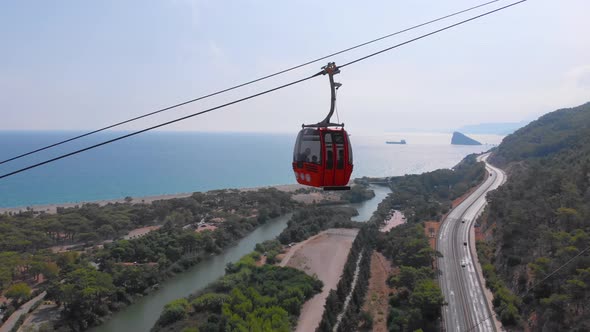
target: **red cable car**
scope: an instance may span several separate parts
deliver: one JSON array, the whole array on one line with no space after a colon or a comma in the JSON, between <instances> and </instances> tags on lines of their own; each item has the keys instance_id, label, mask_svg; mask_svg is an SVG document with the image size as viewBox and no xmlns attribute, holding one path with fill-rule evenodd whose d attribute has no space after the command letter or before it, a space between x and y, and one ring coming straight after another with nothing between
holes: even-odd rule
<instances>
[{"instance_id":1,"label":"red cable car","mask_svg":"<svg viewBox=\"0 0 590 332\"><path fill-rule=\"evenodd\" d=\"M348 134L344 129L344 124L331 123L330 119L334 112L336 99L336 89L342 85L334 82L333 76L340 72L333 62L322 68L322 75L328 74L331 88L331 107L329 113L325 119L317 124L307 125L302 125L302 129L298 135L295 146L292 166L298 183L315 187L321 187L325 190L350 190L348 184L353 168L352 150Z\"/></svg>"}]
</instances>

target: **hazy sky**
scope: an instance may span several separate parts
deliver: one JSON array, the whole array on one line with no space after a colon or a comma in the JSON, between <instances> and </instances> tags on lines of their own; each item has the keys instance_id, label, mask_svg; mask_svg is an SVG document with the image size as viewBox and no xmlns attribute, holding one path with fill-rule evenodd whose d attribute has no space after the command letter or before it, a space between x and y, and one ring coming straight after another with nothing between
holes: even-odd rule
<instances>
[{"instance_id":1,"label":"hazy sky","mask_svg":"<svg viewBox=\"0 0 590 332\"><path fill-rule=\"evenodd\" d=\"M0 130L43 129L94 129L261 76L485 1L432 1L417 0L395 1L213 1L188 0L162 1L129 0L73 1L3 1L0 5ZM483 122L514 122L535 118L540 114L590 101L590 2L586 0L530 0L518 6L433 36L343 69L336 79L344 84L339 93L339 115L351 132L360 133L392 131L406 129L445 130ZM317 122L325 116L329 103L329 90L326 76L281 91L165 128L169 130L296 132L302 122ZM136 129L184 115L318 72L322 62L235 92L194 104L123 128ZM472 12L333 58L337 65L470 16ZM502 1L476 11L483 12L510 2Z\"/></svg>"}]
</instances>

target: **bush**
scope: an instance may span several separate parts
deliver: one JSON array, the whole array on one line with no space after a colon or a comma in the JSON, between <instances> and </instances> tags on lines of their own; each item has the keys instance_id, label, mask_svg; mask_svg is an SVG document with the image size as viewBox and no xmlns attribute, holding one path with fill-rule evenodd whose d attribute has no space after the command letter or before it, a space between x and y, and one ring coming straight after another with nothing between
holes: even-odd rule
<instances>
[{"instance_id":1,"label":"bush","mask_svg":"<svg viewBox=\"0 0 590 332\"><path fill-rule=\"evenodd\" d=\"M373 327L373 318L371 314L367 311L362 310L360 314L361 326L361 330L371 331Z\"/></svg>"},{"instance_id":2,"label":"bush","mask_svg":"<svg viewBox=\"0 0 590 332\"><path fill-rule=\"evenodd\" d=\"M213 293L208 293L195 298L191 303L193 307L196 311L202 311L206 310L214 312L220 312L223 304L229 300L229 294Z\"/></svg>"},{"instance_id":3,"label":"bush","mask_svg":"<svg viewBox=\"0 0 590 332\"><path fill-rule=\"evenodd\" d=\"M12 298L18 302L29 298L31 294L31 289L27 284L23 282L19 282L9 287L5 294L6 298Z\"/></svg>"},{"instance_id":4,"label":"bush","mask_svg":"<svg viewBox=\"0 0 590 332\"><path fill-rule=\"evenodd\" d=\"M186 298L182 298L173 301L167 304L166 304L158 322L158 324L164 326L185 318L187 316L190 306Z\"/></svg>"}]
</instances>

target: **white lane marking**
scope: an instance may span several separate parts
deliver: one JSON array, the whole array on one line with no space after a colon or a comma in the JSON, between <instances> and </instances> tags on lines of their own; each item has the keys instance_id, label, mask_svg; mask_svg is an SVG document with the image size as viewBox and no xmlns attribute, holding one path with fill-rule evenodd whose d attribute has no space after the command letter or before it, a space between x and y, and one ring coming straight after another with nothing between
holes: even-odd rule
<instances>
[{"instance_id":1,"label":"white lane marking","mask_svg":"<svg viewBox=\"0 0 590 332\"><path fill-rule=\"evenodd\" d=\"M439 259L440 269L446 282L442 283L444 295L451 293L453 295L448 297L450 305L454 314L454 319L457 329L460 330L459 316L457 314L457 310L455 293L452 289L452 275L455 274L459 279L462 272L465 276L466 271L474 271L471 263L468 268L462 271L451 267L458 262L451 262L452 256L455 251L457 244L446 241L447 237L453 240L453 237L448 235L453 231L452 224L461 222L461 217L467 221L464 226L459 224L457 228L457 236L462 236L465 241L461 242L467 242L468 238L469 227L481 212L486 203L485 194L490 190L497 188L502 182L498 176L491 176L479 188L454 209L449 214L442 225L439 234L439 241L436 248L443 253L444 258ZM474 284L473 275L467 274L468 293L473 297L481 290L478 284ZM471 258L471 251L469 246L467 249L468 257ZM450 323L448 317L444 317L447 327ZM448 316L448 308L445 308L444 313ZM481 299L477 295L474 299L478 297L481 305ZM475 307L476 315L478 310L476 305ZM451 273L452 269L456 273ZM447 269L448 265L451 269ZM451 330L450 326L447 330ZM488 186L488 189L483 189ZM473 262L473 259L468 260Z\"/></svg>"}]
</instances>

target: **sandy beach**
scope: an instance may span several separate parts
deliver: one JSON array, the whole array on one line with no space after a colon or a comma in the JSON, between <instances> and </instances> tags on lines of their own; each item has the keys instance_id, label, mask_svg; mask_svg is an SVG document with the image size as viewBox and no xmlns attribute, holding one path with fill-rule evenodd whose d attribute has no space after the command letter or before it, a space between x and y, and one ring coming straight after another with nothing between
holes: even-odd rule
<instances>
[{"instance_id":1,"label":"sandy beach","mask_svg":"<svg viewBox=\"0 0 590 332\"><path fill-rule=\"evenodd\" d=\"M124 203L126 198L118 198L115 199L91 201L67 203L50 204L42 205L34 205L26 207L22 207L0 208L0 214L11 212L14 213L23 212L28 210L49 213L56 213L58 207L70 208L90 203L102 206L109 204L120 203ZM150 203L154 201L160 200L189 197L193 193L179 193L177 194L168 194L153 196L137 197L133 197L131 203Z\"/></svg>"},{"instance_id":2,"label":"sandy beach","mask_svg":"<svg viewBox=\"0 0 590 332\"><path fill-rule=\"evenodd\" d=\"M324 284L321 294L317 294L303 305L298 321L296 331L314 331L320 323L323 313L325 301L331 289L336 289L354 239L358 233L358 229L328 229L290 248L288 253L283 258L280 265L293 267L303 271L310 275L316 275Z\"/></svg>"},{"instance_id":3,"label":"sandy beach","mask_svg":"<svg viewBox=\"0 0 590 332\"><path fill-rule=\"evenodd\" d=\"M125 203L125 197L119 198L104 200L63 203L36 205L4 208L0 208L0 214L9 213L17 213L29 210L39 212L43 212L52 214L57 212L57 207L70 208L90 203L102 206L109 204L120 203ZM163 194L161 195L137 197L132 197L131 203L139 204L140 203L144 203L148 204L154 201L189 197L194 193L189 193ZM240 188L239 191L250 191L265 188L275 188L275 189L287 192L291 192L304 187L304 186L297 184L289 184L285 185L267 186L251 188Z\"/></svg>"}]
</instances>

